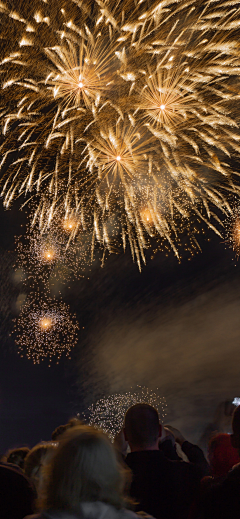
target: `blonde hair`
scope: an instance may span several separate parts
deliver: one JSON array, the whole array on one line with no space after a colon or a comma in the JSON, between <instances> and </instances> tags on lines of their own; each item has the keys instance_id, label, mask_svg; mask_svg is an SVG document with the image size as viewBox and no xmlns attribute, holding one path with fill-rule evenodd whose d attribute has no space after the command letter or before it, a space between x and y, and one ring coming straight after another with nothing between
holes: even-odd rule
<instances>
[{"instance_id":1,"label":"blonde hair","mask_svg":"<svg viewBox=\"0 0 240 519\"><path fill-rule=\"evenodd\" d=\"M39 487L42 482L42 469L49 459L57 445L57 443L51 442L46 442L44 443L40 443L33 447L27 455L24 461L24 471L27 476L31 479L34 484L38 493Z\"/></svg>"},{"instance_id":2,"label":"blonde hair","mask_svg":"<svg viewBox=\"0 0 240 519\"><path fill-rule=\"evenodd\" d=\"M67 510L76 513L81 513L81 503L86 502L101 501L112 505L117 508L121 508L127 503L123 496L124 484L125 484L124 471L118 463L115 451L108 438L101 432L91 427L85 426L79 426L67 431L61 441L48 466L45 471L46 480L43 486L43 494L38 503L42 509Z\"/></svg>"}]
</instances>

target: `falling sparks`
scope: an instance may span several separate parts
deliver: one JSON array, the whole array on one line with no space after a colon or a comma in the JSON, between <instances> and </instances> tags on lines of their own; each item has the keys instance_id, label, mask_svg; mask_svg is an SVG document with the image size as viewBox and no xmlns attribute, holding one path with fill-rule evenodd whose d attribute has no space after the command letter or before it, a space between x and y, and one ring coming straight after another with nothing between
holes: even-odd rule
<instances>
[{"instance_id":1,"label":"falling sparks","mask_svg":"<svg viewBox=\"0 0 240 519\"><path fill-rule=\"evenodd\" d=\"M238 200L234 199L232 203L233 207L231 211L232 212L229 212L227 217L225 221L226 238L226 242L233 250L237 259L239 258L240 254L240 208Z\"/></svg>"},{"instance_id":2,"label":"falling sparks","mask_svg":"<svg viewBox=\"0 0 240 519\"><path fill-rule=\"evenodd\" d=\"M121 244L124 249L129 245L133 259L139 266L146 261L146 249L172 250L179 259L181 246L188 250L198 248L197 229L207 226L221 237L222 215L229 211L229 195L240 196L239 180L232 165L240 153L239 117L239 78L240 70L238 34L240 21L239 3L232 1L231 6L222 0L207 2L199 7L196 0L173 1L166 11L165 3L158 0L136 2L125 0L117 4L111 0L106 3L69 0L68 4L37 0L32 9L16 12L1 4L2 37L5 42L0 59L1 87L0 119L2 135L0 173L1 192L5 207L9 207L15 198L22 195L35 202L36 210L35 224L42 230L45 225L49 227L57 213L64 213L62 229L73 242L83 230L91 239L91 259L97 246L111 253ZM45 263L57 264L59 251L44 251ZM233 240L237 251L240 231L236 222ZM184 229L189 238L183 242Z\"/></svg>"},{"instance_id":3,"label":"falling sparks","mask_svg":"<svg viewBox=\"0 0 240 519\"><path fill-rule=\"evenodd\" d=\"M110 438L112 442L117 434L123 426L125 414L129 407L138 403L147 403L157 409L161 421L164 421L167 413L167 406L165 398L160 396L152 390L138 385L136 391L132 393L130 392L115 394L109 396L101 399L89 407L85 417L89 424L99 429L102 429Z\"/></svg>"},{"instance_id":4,"label":"falling sparks","mask_svg":"<svg viewBox=\"0 0 240 519\"><path fill-rule=\"evenodd\" d=\"M239 257L240 251L240 218L238 217L235 222L233 228L233 250L237 252L236 253Z\"/></svg>"},{"instance_id":5,"label":"falling sparks","mask_svg":"<svg viewBox=\"0 0 240 519\"><path fill-rule=\"evenodd\" d=\"M71 358L71 351L76 346L78 339L77 333L79 328L75 315L71 316L67 305L61 301L57 302L53 300L39 298L35 299L35 296L29 296L22 308L19 316L15 322L14 332L16 336L16 343L18 346L18 351L22 358L25 356L36 364L39 364L42 360L48 359L49 364L55 357L57 364L64 353L67 358Z\"/></svg>"}]
</instances>

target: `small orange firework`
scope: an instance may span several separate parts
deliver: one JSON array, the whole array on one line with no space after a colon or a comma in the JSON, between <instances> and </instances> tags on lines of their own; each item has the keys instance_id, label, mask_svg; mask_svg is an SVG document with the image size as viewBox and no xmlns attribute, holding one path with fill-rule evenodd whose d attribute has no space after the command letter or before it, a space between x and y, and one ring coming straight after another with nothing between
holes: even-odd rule
<instances>
[{"instance_id":1,"label":"small orange firework","mask_svg":"<svg viewBox=\"0 0 240 519\"><path fill-rule=\"evenodd\" d=\"M26 355L28 359L32 359L34 363L38 364L47 357L50 363L55 356L58 361L63 354L70 358L72 348L77 344L78 338L77 333L79 326L75 315L70 316L69 307L61 301L57 301L49 299L43 299L35 294L31 294L23 306L19 316L15 321L14 332L16 335L16 343L18 346L18 352L22 357Z\"/></svg>"}]
</instances>

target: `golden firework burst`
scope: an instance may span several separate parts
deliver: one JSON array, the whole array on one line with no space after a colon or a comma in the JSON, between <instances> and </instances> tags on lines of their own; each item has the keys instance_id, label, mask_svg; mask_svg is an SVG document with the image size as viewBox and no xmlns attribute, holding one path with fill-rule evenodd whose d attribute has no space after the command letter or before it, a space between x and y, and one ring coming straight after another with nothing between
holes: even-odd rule
<instances>
[{"instance_id":1,"label":"golden firework burst","mask_svg":"<svg viewBox=\"0 0 240 519\"><path fill-rule=\"evenodd\" d=\"M92 234L92 244L98 243L112 252L118 237L124 248L129 242L133 257L144 261L144 250L157 240L164 249L167 242L178 258L180 230L186 227L188 234L195 233L195 222L200 220L211 229L221 235L217 222L229 209L229 193L240 194L239 180L233 169L232 158L240 155L239 116L239 41L240 11L237 1L230 4L220 0L199 6L196 0L173 1L167 11L159 0L136 2L124 0L116 5L112 0L106 3L70 0L56 4L53 0L39 4L37 0L32 9L22 8L16 13L6 6L0 8L5 45L1 53L0 72L2 77L0 118L3 135L0 166L2 194L6 208L19 195L36 201L36 221L40 227L49 226L58 212L74 216L78 223L69 235L69 239L75 239L81 228ZM145 208L151 212L151 222L144 215Z\"/></svg>"},{"instance_id":2,"label":"golden firework burst","mask_svg":"<svg viewBox=\"0 0 240 519\"><path fill-rule=\"evenodd\" d=\"M163 125L170 126L175 126L183 120L187 118L187 112L191 112L195 105L195 99L191 91L194 81L191 77L192 85L190 85L186 67L185 71L179 64L177 69L173 66L167 69L163 67L155 72L148 69L148 74L145 81L145 84L139 94L139 101L137 105L137 110L140 110L149 123L159 126Z\"/></svg>"},{"instance_id":3,"label":"golden firework burst","mask_svg":"<svg viewBox=\"0 0 240 519\"><path fill-rule=\"evenodd\" d=\"M95 43L91 40L86 44L83 38L80 38L80 42L76 44L65 36L64 41L61 46L56 46L52 48L47 48L45 51L50 61L54 66L56 70L48 75L46 81L46 85L50 87L56 100L60 99L66 111L70 107L76 107L80 106L82 100L86 107L91 108L92 103L99 104L102 93L107 90L107 86L111 79L110 70L114 56L114 49L104 48L98 38ZM67 25L71 29L71 22Z\"/></svg>"},{"instance_id":4,"label":"golden firework burst","mask_svg":"<svg viewBox=\"0 0 240 519\"><path fill-rule=\"evenodd\" d=\"M61 301L58 302L53 300L36 297L34 294L29 296L22 308L19 317L15 320L14 332L16 335L16 343L18 346L18 352L22 357L26 355L28 359L32 359L34 363L38 364L43 360L47 358L50 363L56 356L57 363L63 354L70 358L72 348L77 344L77 332L79 328L75 315L71 316L69 312L69 307Z\"/></svg>"},{"instance_id":5,"label":"golden firework burst","mask_svg":"<svg viewBox=\"0 0 240 519\"><path fill-rule=\"evenodd\" d=\"M142 133L130 125L127 126L121 123L117 123L114 129L110 127L105 133L103 129L96 136L97 138L91 140L87 147L88 155L87 167L90 171L97 170L100 183L106 181L111 191L113 185L120 182L123 186L127 186L130 181L138 180L148 169L148 162L147 151L150 151L151 144L149 139Z\"/></svg>"}]
</instances>

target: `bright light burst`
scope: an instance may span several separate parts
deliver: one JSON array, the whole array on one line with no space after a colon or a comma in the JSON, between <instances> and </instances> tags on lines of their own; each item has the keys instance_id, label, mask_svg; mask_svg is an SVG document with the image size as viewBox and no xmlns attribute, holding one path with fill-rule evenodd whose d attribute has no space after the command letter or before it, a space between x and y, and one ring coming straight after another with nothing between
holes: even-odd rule
<instances>
[{"instance_id":1,"label":"bright light burst","mask_svg":"<svg viewBox=\"0 0 240 519\"><path fill-rule=\"evenodd\" d=\"M42 328L44 330L49 330L54 324L53 319L49 317L44 317L39 320L39 324L40 328Z\"/></svg>"},{"instance_id":2,"label":"bright light burst","mask_svg":"<svg viewBox=\"0 0 240 519\"><path fill-rule=\"evenodd\" d=\"M107 89L108 77L110 65L109 57L113 58L113 51L101 48L102 43L98 39L94 44L93 37L85 43L82 36L77 43L73 43L67 36L62 34L62 36L65 40L65 44L51 48L46 49L46 53L50 61L55 66L55 71L50 73L46 80L46 84L51 88L54 99L60 99L65 106L65 110L69 107L81 107L81 100L85 106L91 108L91 102L97 103L102 93ZM71 29L72 25L70 21L67 26Z\"/></svg>"},{"instance_id":3,"label":"bright light burst","mask_svg":"<svg viewBox=\"0 0 240 519\"><path fill-rule=\"evenodd\" d=\"M1 91L0 115L2 134L0 174L4 205L8 208L14 198L22 194L36 203L35 223L41 228L49 226L59 212L63 215L62 231L70 233L69 239L75 239L80 230L92 235L92 257L96 243L111 253L120 241L125 249L129 242L133 258L140 268L145 259L146 251L152 245L173 250L179 258L184 228L190 238L185 248L198 247L197 235L201 226L206 225L220 235L221 214L231 214L228 198L233 192L239 199L240 187L233 165L240 153L239 110L240 89L239 84L240 67L239 48L240 9L238 2L210 1L185 0L169 2L159 0L135 2L128 0L113 2L62 0L36 1L23 3L19 13L1 2L0 11L3 44L0 57ZM46 261L55 261L50 251Z\"/></svg>"},{"instance_id":4,"label":"bright light burst","mask_svg":"<svg viewBox=\"0 0 240 519\"><path fill-rule=\"evenodd\" d=\"M34 296L30 296L22 308L19 316L16 320L14 328L14 332L16 335L16 342L19 354L23 357L25 356L36 364L47 358L50 364L54 357L58 362L63 354L70 359L71 351L76 346L78 339L77 332L79 328L75 315L71 316L67 305L61 301L59 302L53 300L43 299L39 297L35 299Z\"/></svg>"},{"instance_id":5,"label":"bright light burst","mask_svg":"<svg viewBox=\"0 0 240 519\"><path fill-rule=\"evenodd\" d=\"M190 92L194 90L194 82L193 77L189 79L188 75L178 63L177 70L167 69L163 68L159 71L153 72L149 69L147 78L143 78L144 85L142 89L139 93L139 99L137 105L137 110L141 110L144 118L158 127L165 126L166 129L181 122L187 118L187 112L192 110L194 102L194 95Z\"/></svg>"},{"instance_id":6,"label":"bright light burst","mask_svg":"<svg viewBox=\"0 0 240 519\"><path fill-rule=\"evenodd\" d=\"M85 418L89 424L107 433L112 442L117 434L123 426L125 414L129 407L138 403L148 403L157 409L159 414L160 420L164 422L167 412L167 406L165 398L160 396L150 389L138 385L136 391L132 393L130 392L114 394L99 400L88 408Z\"/></svg>"},{"instance_id":7,"label":"bright light burst","mask_svg":"<svg viewBox=\"0 0 240 519\"><path fill-rule=\"evenodd\" d=\"M76 228L77 224L77 222L73 219L70 218L66 219L64 218L62 221L62 226L65 231L70 233L71 232Z\"/></svg>"}]
</instances>

